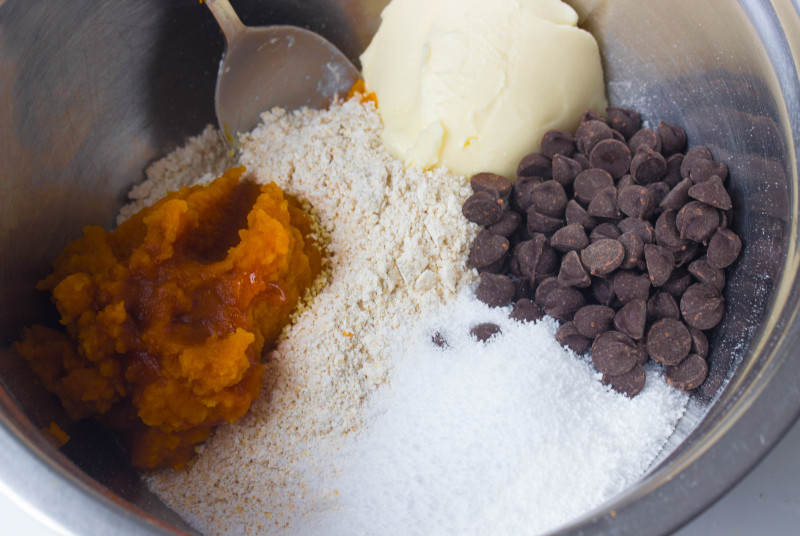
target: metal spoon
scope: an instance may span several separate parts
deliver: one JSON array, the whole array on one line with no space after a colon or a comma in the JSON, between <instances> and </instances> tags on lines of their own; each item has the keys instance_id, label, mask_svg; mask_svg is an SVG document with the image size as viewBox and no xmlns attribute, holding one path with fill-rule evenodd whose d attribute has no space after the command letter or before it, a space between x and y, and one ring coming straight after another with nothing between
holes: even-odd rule
<instances>
[{"instance_id":1,"label":"metal spoon","mask_svg":"<svg viewBox=\"0 0 800 536\"><path fill-rule=\"evenodd\" d=\"M226 48L218 75L215 96L215 105L218 123L229 145L238 150L238 133L251 131L258 123L262 112L278 106L292 111L301 107L326 108L335 95L345 95L359 78L359 72L343 53L317 33L294 26L248 27L242 23L227 0L206 0L206 4L216 19L226 39Z\"/></svg>"}]
</instances>

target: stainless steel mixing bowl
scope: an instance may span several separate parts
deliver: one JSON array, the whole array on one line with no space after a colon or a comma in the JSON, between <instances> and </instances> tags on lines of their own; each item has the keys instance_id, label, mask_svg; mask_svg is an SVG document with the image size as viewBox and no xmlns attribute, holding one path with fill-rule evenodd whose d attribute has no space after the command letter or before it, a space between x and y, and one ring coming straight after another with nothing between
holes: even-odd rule
<instances>
[{"instance_id":1,"label":"stainless steel mixing bowl","mask_svg":"<svg viewBox=\"0 0 800 536\"><path fill-rule=\"evenodd\" d=\"M732 227L744 238L745 250L729 277L727 317L713 335L710 378L694 396L672 442L641 483L564 529L577 534L663 534L680 526L733 486L777 441L800 412L800 334L798 268L798 144L800 140L800 13L792 0L755 1L665 0L574 0L584 26L595 34L603 51L610 102L639 109L648 121L663 119L686 127L692 145L705 144L729 166L736 217ZM129 187L143 178L142 168L212 122L214 82L223 40L206 9L195 0L0 0L0 335L5 349L28 323L54 321L48 299L32 290L61 248L88 224L111 225ZM143 486L106 432L88 422L70 426L54 398L37 389L25 364L6 349L0 353L0 490L52 527L69 534L174 534L192 530ZM246 24L298 24L322 33L355 60L376 29L384 0L241 0L233 2ZM59 451L47 442L40 430L52 421L69 428L72 440Z\"/></svg>"}]
</instances>

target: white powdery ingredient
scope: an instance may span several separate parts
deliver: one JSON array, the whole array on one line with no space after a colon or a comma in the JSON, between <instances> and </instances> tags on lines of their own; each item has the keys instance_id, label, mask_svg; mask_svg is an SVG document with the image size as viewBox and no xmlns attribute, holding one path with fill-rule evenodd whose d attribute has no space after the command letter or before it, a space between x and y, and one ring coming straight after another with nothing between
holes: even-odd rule
<instances>
[{"instance_id":1,"label":"white powdery ingredient","mask_svg":"<svg viewBox=\"0 0 800 536\"><path fill-rule=\"evenodd\" d=\"M377 394L367 432L354 441L346 455L341 455L342 472L322 489L334 498L286 534L309 535L507 535L538 534L558 527L608 500L641 477L663 447L684 412L688 397L667 385L657 365L648 365L645 389L632 400L603 386L590 362L561 347L554 338L556 323L548 317L535 324L523 324L508 319L508 308L490 310L468 291L395 338L391 386ZM467 335L475 324L488 321L501 325L502 334L483 344ZM438 330L450 344L445 350L431 344L431 336Z\"/></svg>"},{"instance_id":2,"label":"white powdery ingredient","mask_svg":"<svg viewBox=\"0 0 800 536\"><path fill-rule=\"evenodd\" d=\"M465 263L478 227L463 220L461 205L471 192L465 181L442 170L422 171L390 158L380 142L380 120L373 105L352 100L332 105L328 111L303 110L288 114L278 109L263 115L264 124L245 137L240 161L259 182L275 182L287 192L309 200L330 237L330 281L267 360L263 393L243 419L232 425L220 427L189 469L152 474L146 481L164 501L205 534L277 534L294 525L328 499L320 491L320 483L335 477L338 468L334 457L349 434L363 428L365 401L386 379L392 360L388 344L396 330L455 296L477 278ZM228 157L218 152L218 141L204 134L178 158L169 157L149 170L149 180L134 191L136 206L151 204L168 189L185 184L183 162L194 162L195 177L219 172L218 166Z\"/></svg>"}]
</instances>

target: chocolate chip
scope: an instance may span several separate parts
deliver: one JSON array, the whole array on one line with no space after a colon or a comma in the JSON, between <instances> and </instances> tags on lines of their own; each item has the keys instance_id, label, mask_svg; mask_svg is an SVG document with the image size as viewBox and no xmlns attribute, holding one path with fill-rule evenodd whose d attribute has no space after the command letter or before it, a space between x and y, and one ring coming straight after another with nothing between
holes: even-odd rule
<instances>
[{"instance_id":1,"label":"chocolate chip","mask_svg":"<svg viewBox=\"0 0 800 536\"><path fill-rule=\"evenodd\" d=\"M666 196L670 192L671 188L667 183L662 180L646 185L645 186L648 191L653 199L654 206L658 206Z\"/></svg>"},{"instance_id":2,"label":"chocolate chip","mask_svg":"<svg viewBox=\"0 0 800 536\"><path fill-rule=\"evenodd\" d=\"M566 222L568 225L577 224L583 225L584 229L591 231L597 224L597 221L592 217L588 213L578 202L573 199L567 203L565 211Z\"/></svg>"},{"instance_id":3,"label":"chocolate chip","mask_svg":"<svg viewBox=\"0 0 800 536\"><path fill-rule=\"evenodd\" d=\"M645 244L652 243L654 240L654 228L649 222L635 218L627 218L620 221L617 226L622 233L630 232L635 234L640 237Z\"/></svg>"},{"instance_id":4,"label":"chocolate chip","mask_svg":"<svg viewBox=\"0 0 800 536\"><path fill-rule=\"evenodd\" d=\"M673 296L666 292L657 292L647 301L647 314L654 319L669 318L677 320L681 319L680 311L677 302Z\"/></svg>"},{"instance_id":5,"label":"chocolate chip","mask_svg":"<svg viewBox=\"0 0 800 536\"><path fill-rule=\"evenodd\" d=\"M587 108L582 114L581 119L579 124L581 124L589 121L596 120L605 123L606 121L604 117L598 112L594 110Z\"/></svg>"},{"instance_id":6,"label":"chocolate chip","mask_svg":"<svg viewBox=\"0 0 800 536\"><path fill-rule=\"evenodd\" d=\"M619 241L610 239L602 239L591 244L581 251L581 260L591 274L601 276L609 274L619 267L624 258L624 248Z\"/></svg>"},{"instance_id":7,"label":"chocolate chip","mask_svg":"<svg viewBox=\"0 0 800 536\"><path fill-rule=\"evenodd\" d=\"M533 205L538 213L554 218L559 218L563 217L567 201L567 197L563 187L560 183L554 180L548 180L533 186Z\"/></svg>"},{"instance_id":8,"label":"chocolate chip","mask_svg":"<svg viewBox=\"0 0 800 536\"><path fill-rule=\"evenodd\" d=\"M723 270L718 268L712 267L707 261L705 257L692 261L688 266L688 270L698 281L712 286L721 292L725 286L725 274Z\"/></svg>"},{"instance_id":9,"label":"chocolate chip","mask_svg":"<svg viewBox=\"0 0 800 536\"><path fill-rule=\"evenodd\" d=\"M713 156L708 148L704 146L695 146L687 151L681 163L680 172L682 178L689 178L691 169L695 162L701 159L709 160L713 160Z\"/></svg>"},{"instance_id":10,"label":"chocolate chip","mask_svg":"<svg viewBox=\"0 0 800 536\"><path fill-rule=\"evenodd\" d=\"M596 144L604 140L614 138L611 129L605 122L597 120L590 120L580 124L575 134L577 149L585 155L589 155Z\"/></svg>"},{"instance_id":11,"label":"chocolate chip","mask_svg":"<svg viewBox=\"0 0 800 536\"><path fill-rule=\"evenodd\" d=\"M584 268L576 251L570 251L562 257L560 269L558 274L558 278L562 285L581 288L585 288L590 286L591 280Z\"/></svg>"},{"instance_id":12,"label":"chocolate chip","mask_svg":"<svg viewBox=\"0 0 800 536\"><path fill-rule=\"evenodd\" d=\"M666 210L657 218L654 232L656 243L660 245L671 249L676 248L680 248L684 246L686 241L682 239L676 224L677 211L673 210Z\"/></svg>"},{"instance_id":13,"label":"chocolate chip","mask_svg":"<svg viewBox=\"0 0 800 536\"><path fill-rule=\"evenodd\" d=\"M480 277L480 282L476 290L476 297L481 301L491 307L501 307L509 304L513 298L515 293L515 289L513 281L508 276L488 273L482 273Z\"/></svg>"},{"instance_id":14,"label":"chocolate chip","mask_svg":"<svg viewBox=\"0 0 800 536\"><path fill-rule=\"evenodd\" d=\"M671 187L673 187L679 183L683 178L681 175L680 170L684 157L682 153L677 153L666 158L666 163L667 167L664 176L662 180Z\"/></svg>"},{"instance_id":15,"label":"chocolate chip","mask_svg":"<svg viewBox=\"0 0 800 536\"><path fill-rule=\"evenodd\" d=\"M724 210L732 209L732 204L731 199L722 182L718 176L713 176L705 181L698 184L694 184L688 191L688 195L692 198L712 206Z\"/></svg>"},{"instance_id":16,"label":"chocolate chip","mask_svg":"<svg viewBox=\"0 0 800 536\"><path fill-rule=\"evenodd\" d=\"M635 183L642 185L649 184L661 180L664 176L666 172L666 161L661 154L643 145L634 155L632 159L630 168L632 177Z\"/></svg>"},{"instance_id":17,"label":"chocolate chip","mask_svg":"<svg viewBox=\"0 0 800 536\"><path fill-rule=\"evenodd\" d=\"M529 299L524 298L516 301L510 314L511 319L524 323L537 321L543 317L544 313L540 307Z\"/></svg>"},{"instance_id":18,"label":"chocolate chip","mask_svg":"<svg viewBox=\"0 0 800 536\"><path fill-rule=\"evenodd\" d=\"M518 263L520 274L529 279L533 279L536 274L544 274L553 272L557 266L558 261L557 257L549 245L546 237L540 233L536 233L530 240L520 242L514 247L513 254L514 261Z\"/></svg>"},{"instance_id":19,"label":"chocolate chip","mask_svg":"<svg viewBox=\"0 0 800 536\"><path fill-rule=\"evenodd\" d=\"M555 155L559 154L569 157L573 155L575 151L575 140L570 132L552 129L546 132L541 141L541 153L545 156L552 159Z\"/></svg>"},{"instance_id":20,"label":"chocolate chip","mask_svg":"<svg viewBox=\"0 0 800 536\"><path fill-rule=\"evenodd\" d=\"M592 243L604 239L616 239L620 237L622 233L618 227L612 223L606 222L598 225L591 231L589 238L590 243Z\"/></svg>"},{"instance_id":21,"label":"chocolate chip","mask_svg":"<svg viewBox=\"0 0 800 536\"><path fill-rule=\"evenodd\" d=\"M674 186L666 195L659 205L659 208L664 211L669 210L677 211L678 210L689 201L689 189L695 184L689 179L684 179Z\"/></svg>"},{"instance_id":22,"label":"chocolate chip","mask_svg":"<svg viewBox=\"0 0 800 536\"><path fill-rule=\"evenodd\" d=\"M576 200L585 205L588 205L597 193L602 190L610 187L614 187L614 181L610 174L603 170L595 168L590 168L579 173L574 180L573 185L574 196Z\"/></svg>"},{"instance_id":23,"label":"chocolate chip","mask_svg":"<svg viewBox=\"0 0 800 536\"><path fill-rule=\"evenodd\" d=\"M643 339L647 314L646 311L646 302L638 299L630 301L622 306L616 314L614 318L614 325L616 330L636 340Z\"/></svg>"},{"instance_id":24,"label":"chocolate chip","mask_svg":"<svg viewBox=\"0 0 800 536\"><path fill-rule=\"evenodd\" d=\"M518 229L522 219L518 212L512 211L506 211L498 221L486 228L487 230L493 234L499 235L508 238Z\"/></svg>"},{"instance_id":25,"label":"chocolate chip","mask_svg":"<svg viewBox=\"0 0 800 536\"><path fill-rule=\"evenodd\" d=\"M512 188L512 184L510 180L502 176L496 174L483 172L475 175L470 179L470 184L473 192L488 191L493 191L497 192L498 196L505 198L510 194Z\"/></svg>"},{"instance_id":26,"label":"chocolate chip","mask_svg":"<svg viewBox=\"0 0 800 536\"><path fill-rule=\"evenodd\" d=\"M630 139L640 128L641 124L640 114L634 110L615 107L609 107L607 110L608 120L611 127L622 134L626 139Z\"/></svg>"},{"instance_id":27,"label":"chocolate chip","mask_svg":"<svg viewBox=\"0 0 800 536\"><path fill-rule=\"evenodd\" d=\"M645 300L648 298L651 284L648 275L628 270L620 270L613 276L613 286L614 292L619 300L624 304L634 300Z\"/></svg>"},{"instance_id":28,"label":"chocolate chip","mask_svg":"<svg viewBox=\"0 0 800 536\"><path fill-rule=\"evenodd\" d=\"M708 159L699 159L692 164L689 176L696 185L706 181L712 177L715 176L719 177L721 181L725 181L728 174L728 168L724 163L715 161Z\"/></svg>"},{"instance_id":29,"label":"chocolate chip","mask_svg":"<svg viewBox=\"0 0 800 536\"><path fill-rule=\"evenodd\" d=\"M589 157L590 163L593 167L602 169L608 172L613 178L618 179L622 177L629 169L631 163L632 153L626 144L616 139L607 139L597 143L592 150Z\"/></svg>"},{"instance_id":30,"label":"chocolate chip","mask_svg":"<svg viewBox=\"0 0 800 536\"><path fill-rule=\"evenodd\" d=\"M614 302L615 296L614 288L612 279L593 278L591 286L592 295L599 304L609 306ZM649 281L647 283L649 287Z\"/></svg>"},{"instance_id":31,"label":"chocolate chip","mask_svg":"<svg viewBox=\"0 0 800 536\"><path fill-rule=\"evenodd\" d=\"M431 337L431 342L436 346L440 348L448 348L449 344L443 335L437 330Z\"/></svg>"},{"instance_id":32,"label":"chocolate chip","mask_svg":"<svg viewBox=\"0 0 800 536\"><path fill-rule=\"evenodd\" d=\"M543 180L548 180L552 178L552 164L550 159L539 153L531 153L522 158L518 165L517 172L517 177L530 176L540 177Z\"/></svg>"},{"instance_id":33,"label":"chocolate chip","mask_svg":"<svg viewBox=\"0 0 800 536\"><path fill-rule=\"evenodd\" d=\"M630 185L619 191L617 202L620 210L629 217L644 219L648 217L653 211L655 207L653 198L647 188L639 185Z\"/></svg>"},{"instance_id":34,"label":"chocolate chip","mask_svg":"<svg viewBox=\"0 0 800 536\"><path fill-rule=\"evenodd\" d=\"M718 229L712 236L709 242L707 253L707 259L709 264L716 268L725 268L731 265L738 257L741 251L742 243L738 235L728 229Z\"/></svg>"},{"instance_id":35,"label":"chocolate chip","mask_svg":"<svg viewBox=\"0 0 800 536\"><path fill-rule=\"evenodd\" d=\"M504 200L499 197L495 191L488 190L486 191L479 191L471 195L464 203L462 207L462 214L470 221L479 225L491 225L499 221L503 214L504 208Z\"/></svg>"},{"instance_id":36,"label":"chocolate chip","mask_svg":"<svg viewBox=\"0 0 800 536\"><path fill-rule=\"evenodd\" d=\"M572 158L576 161L579 162L584 170L591 168L591 166L588 158L586 155L579 153L575 153Z\"/></svg>"},{"instance_id":37,"label":"chocolate chip","mask_svg":"<svg viewBox=\"0 0 800 536\"><path fill-rule=\"evenodd\" d=\"M620 268L625 269L631 269L637 266L637 265L643 257L643 251L644 243L639 236L631 232L625 232L617 240L622 244L625 250L625 256Z\"/></svg>"},{"instance_id":38,"label":"chocolate chip","mask_svg":"<svg viewBox=\"0 0 800 536\"><path fill-rule=\"evenodd\" d=\"M576 250L581 250L589 245L589 240L582 225L577 223L573 223L565 226L554 233L550 238L550 245L555 249L562 252L566 252Z\"/></svg>"},{"instance_id":39,"label":"chocolate chip","mask_svg":"<svg viewBox=\"0 0 800 536\"><path fill-rule=\"evenodd\" d=\"M614 390L630 398L636 396L644 388L646 381L646 374L641 364L637 363L633 368L627 372L616 376L607 374L603 374L601 382L605 385L609 385Z\"/></svg>"},{"instance_id":40,"label":"chocolate chip","mask_svg":"<svg viewBox=\"0 0 800 536\"><path fill-rule=\"evenodd\" d=\"M708 366L705 360L700 356L696 354L691 354L679 364L667 367L665 373L666 381L673 387L683 391L688 392L700 386L706 378L708 374Z\"/></svg>"},{"instance_id":41,"label":"chocolate chip","mask_svg":"<svg viewBox=\"0 0 800 536\"><path fill-rule=\"evenodd\" d=\"M620 178L616 183L616 186L619 191L624 188L635 184L630 174L628 173Z\"/></svg>"},{"instance_id":42,"label":"chocolate chip","mask_svg":"<svg viewBox=\"0 0 800 536\"><path fill-rule=\"evenodd\" d=\"M591 340L579 333L572 322L566 322L560 326L556 332L555 337L560 344L569 348L579 356L587 352L591 345Z\"/></svg>"},{"instance_id":43,"label":"chocolate chip","mask_svg":"<svg viewBox=\"0 0 800 536\"><path fill-rule=\"evenodd\" d=\"M676 298L680 298L693 281L692 276L680 270L674 270L669 280L660 287L660 289L672 295Z\"/></svg>"},{"instance_id":44,"label":"chocolate chip","mask_svg":"<svg viewBox=\"0 0 800 536\"><path fill-rule=\"evenodd\" d=\"M660 364L669 365L678 365L690 352L692 339L687 327L677 319L663 318L654 323L647 332L646 346L649 357Z\"/></svg>"},{"instance_id":45,"label":"chocolate chip","mask_svg":"<svg viewBox=\"0 0 800 536\"><path fill-rule=\"evenodd\" d=\"M500 328L496 323L481 323L473 327L470 332L471 335L481 342L486 342L495 335L502 333Z\"/></svg>"},{"instance_id":46,"label":"chocolate chip","mask_svg":"<svg viewBox=\"0 0 800 536\"><path fill-rule=\"evenodd\" d=\"M640 352L630 338L623 334L615 331L608 331L599 335L594 341L591 347L591 358L597 369L606 374L617 376L625 373L632 369L638 362Z\"/></svg>"},{"instance_id":47,"label":"chocolate chip","mask_svg":"<svg viewBox=\"0 0 800 536\"><path fill-rule=\"evenodd\" d=\"M719 323L724 315L725 309L724 299L721 294L715 287L702 283L695 283L687 288L680 300L680 307L682 315L687 324L698 329L703 330L711 329Z\"/></svg>"},{"instance_id":48,"label":"chocolate chip","mask_svg":"<svg viewBox=\"0 0 800 536\"><path fill-rule=\"evenodd\" d=\"M513 279L514 288L515 290L513 300L515 302L522 299L527 299L531 297L530 287L529 280L523 277L518 276Z\"/></svg>"},{"instance_id":49,"label":"chocolate chip","mask_svg":"<svg viewBox=\"0 0 800 536\"><path fill-rule=\"evenodd\" d=\"M648 244L644 246L644 256L648 273L652 286L658 287L666 283L670 276L674 266L674 257L672 252L662 246Z\"/></svg>"},{"instance_id":50,"label":"chocolate chip","mask_svg":"<svg viewBox=\"0 0 800 536\"><path fill-rule=\"evenodd\" d=\"M634 155L640 148L646 148L656 152L660 152L661 146L661 141L657 133L651 129L647 128L642 128L635 133L630 139L629 146Z\"/></svg>"},{"instance_id":51,"label":"chocolate chip","mask_svg":"<svg viewBox=\"0 0 800 536\"><path fill-rule=\"evenodd\" d=\"M559 154L557 154L552 161L552 173L553 179L560 183L565 188L571 188L575 178L584 168L580 162L572 158Z\"/></svg>"},{"instance_id":52,"label":"chocolate chip","mask_svg":"<svg viewBox=\"0 0 800 536\"><path fill-rule=\"evenodd\" d=\"M700 247L698 243L691 241L686 241L684 245L679 248L672 248L671 250L673 254L676 268L684 265L696 259L698 255L698 252Z\"/></svg>"},{"instance_id":53,"label":"chocolate chip","mask_svg":"<svg viewBox=\"0 0 800 536\"><path fill-rule=\"evenodd\" d=\"M470 265L482 272L496 272L500 270L502 266L509 249L509 241L504 237L493 234L486 230L482 230L478 234L470 252Z\"/></svg>"},{"instance_id":54,"label":"chocolate chip","mask_svg":"<svg viewBox=\"0 0 800 536\"><path fill-rule=\"evenodd\" d=\"M676 217L676 224L682 238L689 239L699 243L706 243L717 228L719 223L719 215L716 209L698 201L691 201L680 209Z\"/></svg>"},{"instance_id":55,"label":"chocolate chip","mask_svg":"<svg viewBox=\"0 0 800 536\"><path fill-rule=\"evenodd\" d=\"M660 121L657 128L658 134L661 141L661 152L665 157L682 151L686 145L687 137L685 131L681 128L662 121Z\"/></svg>"},{"instance_id":56,"label":"chocolate chip","mask_svg":"<svg viewBox=\"0 0 800 536\"><path fill-rule=\"evenodd\" d=\"M701 357L706 358L709 350L709 344L706 335L700 330L691 326L687 326L692 337L692 344L691 353L697 354Z\"/></svg>"},{"instance_id":57,"label":"chocolate chip","mask_svg":"<svg viewBox=\"0 0 800 536\"><path fill-rule=\"evenodd\" d=\"M586 305L578 310L574 316L573 321L578 331L586 337L593 339L602 333L610 329L615 315L614 310L610 307L602 305L596 305Z\"/></svg>"},{"instance_id":58,"label":"chocolate chip","mask_svg":"<svg viewBox=\"0 0 800 536\"><path fill-rule=\"evenodd\" d=\"M580 291L572 287L563 287L559 286L547 294L544 300L544 311L552 317L562 321L567 321L571 320L575 312L585 305L585 299Z\"/></svg>"},{"instance_id":59,"label":"chocolate chip","mask_svg":"<svg viewBox=\"0 0 800 536\"><path fill-rule=\"evenodd\" d=\"M617 190L614 186L604 189L598 192L591 201L588 207L587 212L592 216L606 218L620 218L622 215L617 205Z\"/></svg>"},{"instance_id":60,"label":"chocolate chip","mask_svg":"<svg viewBox=\"0 0 800 536\"><path fill-rule=\"evenodd\" d=\"M562 287L562 285L556 276L546 278L540 282L536 288L534 298L536 303L544 306L547 295L554 290Z\"/></svg>"},{"instance_id":61,"label":"chocolate chip","mask_svg":"<svg viewBox=\"0 0 800 536\"><path fill-rule=\"evenodd\" d=\"M538 209L534 206L530 206L526 212L527 220L527 229L529 234L540 233L550 235L565 225L565 221L561 218L549 216L538 211Z\"/></svg>"},{"instance_id":62,"label":"chocolate chip","mask_svg":"<svg viewBox=\"0 0 800 536\"><path fill-rule=\"evenodd\" d=\"M520 176L514 183L512 187L511 200L512 208L523 213L532 205L534 200L533 193L534 186L542 182L541 177L525 176Z\"/></svg>"}]
</instances>

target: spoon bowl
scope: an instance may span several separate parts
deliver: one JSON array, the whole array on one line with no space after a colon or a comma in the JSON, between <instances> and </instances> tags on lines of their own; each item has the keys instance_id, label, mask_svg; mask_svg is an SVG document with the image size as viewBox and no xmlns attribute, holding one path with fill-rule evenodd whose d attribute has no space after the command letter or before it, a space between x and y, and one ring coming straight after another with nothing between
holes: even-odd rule
<instances>
[{"instance_id":1,"label":"spoon bowl","mask_svg":"<svg viewBox=\"0 0 800 536\"><path fill-rule=\"evenodd\" d=\"M240 20L227 0L206 0L206 4L216 19L225 36L226 48L219 70L215 94L215 108L219 127L230 147L238 149L238 134L252 130L258 123L262 112L277 107L293 110L301 107L326 108L337 95L345 95L360 77L359 72L343 53L327 40L312 31L293 26L246 27Z\"/></svg>"}]
</instances>

